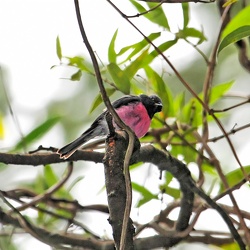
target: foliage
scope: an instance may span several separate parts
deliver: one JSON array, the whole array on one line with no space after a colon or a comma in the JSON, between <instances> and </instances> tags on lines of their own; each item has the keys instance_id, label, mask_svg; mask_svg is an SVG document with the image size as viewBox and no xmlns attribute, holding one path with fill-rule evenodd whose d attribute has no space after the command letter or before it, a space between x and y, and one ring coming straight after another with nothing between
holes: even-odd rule
<instances>
[{"instance_id":1,"label":"foliage","mask_svg":"<svg viewBox=\"0 0 250 250\"><path fill-rule=\"evenodd\" d=\"M250 5L242 10L229 22L227 26L223 31L221 39L221 43L219 47L219 52L226 47L231 44L233 44L241 39L249 37L250 33L250 19L249 15L250 11Z\"/></svg>"}]
</instances>

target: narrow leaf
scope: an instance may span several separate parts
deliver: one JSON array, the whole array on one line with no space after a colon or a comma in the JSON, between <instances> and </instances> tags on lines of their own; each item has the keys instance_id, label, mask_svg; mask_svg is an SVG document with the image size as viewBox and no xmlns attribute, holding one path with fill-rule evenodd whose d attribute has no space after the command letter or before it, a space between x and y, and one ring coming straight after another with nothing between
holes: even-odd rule
<instances>
[{"instance_id":1,"label":"narrow leaf","mask_svg":"<svg viewBox=\"0 0 250 250\"><path fill-rule=\"evenodd\" d=\"M233 44L242 39L250 36L250 25L248 26L243 26L233 31L224 38L221 42L219 46L218 53L231 44Z\"/></svg>"},{"instance_id":2,"label":"narrow leaf","mask_svg":"<svg viewBox=\"0 0 250 250\"><path fill-rule=\"evenodd\" d=\"M60 61L62 58L62 54L60 42L59 36L57 36L56 41L56 49L57 55Z\"/></svg>"},{"instance_id":3,"label":"narrow leaf","mask_svg":"<svg viewBox=\"0 0 250 250\"><path fill-rule=\"evenodd\" d=\"M184 28L183 30L179 30L179 32L175 35L179 38L186 39L189 37L191 37L199 39L197 43L198 44L200 44L206 40L207 40L207 39L203 33L203 32L198 30L194 28L186 28L188 27Z\"/></svg>"},{"instance_id":4,"label":"narrow leaf","mask_svg":"<svg viewBox=\"0 0 250 250\"><path fill-rule=\"evenodd\" d=\"M132 61L131 62L124 70L124 74L128 77L130 81L135 75L139 69L143 68L143 65L148 64L148 61L146 59L148 55L148 50L146 50L142 52L137 58Z\"/></svg>"},{"instance_id":5,"label":"narrow leaf","mask_svg":"<svg viewBox=\"0 0 250 250\"><path fill-rule=\"evenodd\" d=\"M149 19L150 21L155 23L162 27L163 27L168 30L170 30L170 29L167 18L161 5L160 7L158 3L153 3L147 2L147 4L149 7L149 9L151 9L155 8L155 9L146 14L145 17ZM158 6L157 8L154 7Z\"/></svg>"},{"instance_id":6,"label":"narrow leaf","mask_svg":"<svg viewBox=\"0 0 250 250\"><path fill-rule=\"evenodd\" d=\"M60 117L52 117L54 118L50 118L41 124L29 133L21 140L15 145L14 150L16 151L22 149L24 146L27 147L36 141L47 133L60 119Z\"/></svg>"},{"instance_id":7,"label":"narrow leaf","mask_svg":"<svg viewBox=\"0 0 250 250\"><path fill-rule=\"evenodd\" d=\"M110 63L107 67L108 71L110 74L115 84L119 90L125 94L129 94L130 90L130 82L129 78L126 73L122 70L120 68L117 64L113 63Z\"/></svg>"},{"instance_id":8,"label":"narrow leaf","mask_svg":"<svg viewBox=\"0 0 250 250\"><path fill-rule=\"evenodd\" d=\"M89 73L93 73L92 72L85 63L84 60L84 58L79 56L74 56L76 57L66 57L69 61L68 65L77 67L79 69L83 71L85 71Z\"/></svg>"},{"instance_id":9,"label":"narrow leaf","mask_svg":"<svg viewBox=\"0 0 250 250\"><path fill-rule=\"evenodd\" d=\"M210 99L210 104L213 104L220 99L223 95L229 91L234 83L234 81L230 81L228 82L216 85L213 87L211 92ZM202 98L204 97L202 96L201 96Z\"/></svg>"},{"instance_id":10,"label":"narrow leaf","mask_svg":"<svg viewBox=\"0 0 250 250\"><path fill-rule=\"evenodd\" d=\"M176 199L180 198L180 193L181 195L180 189L173 188L169 186L163 185L161 185L160 188L162 191L170 196L171 196Z\"/></svg>"},{"instance_id":11,"label":"narrow leaf","mask_svg":"<svg viewBox=\"0 0 250 250\"><path fill-rule=\"evenodd\" d=\"M239 168L237 169L232 171L227 174L226 173L226 178L228 182L230 188L231 187L232 187L241 181L245 178L242 172L241 168ZM248 174L250 173L250 166L245 166L244 169L247 175ZM221 182L221 187L220 191L223 192L225 189L223 184Z\"/></svg>"},{"instance_id":12,"label":"narrow leaf","mask_svg":"<svg viewBox=\"0 0 250 250\"><path fill-rule=\"evenodd\" d=\"M12 241L13 239L9 237L11 236L6 233L6 234L5 236L2 232L2 236L0 238L0 244L1 250L16 250L18 249L14 244Z\"/></svg>"},{"instance_id":13,"label":"narrow leaf","mask_svg":"<svg viewBox=\"0 0 250 250\"><path fill-rule=\"evenodd\" d=\"M162 27L163 27L168 30L170 30L167 18L161 6L159 6L153 10L151 11L149 11L157 5L160 5L157 3L147 3L147 4L149 8L147 9L146 9L139 3L133 0L130 0L130 1L138 11L139 13L143 13L147 12L143 16L152 22L157 24Z\"/></svg>"},{"instance_id":14,"label":"narrow leaf","mask_svg":"<svg viewBox=\"0 0 250 250\"><path fill-rule=\"evenodd\" d=\"M176 44L178 40L176 39L174 40L172 40L165 42L164 43L159 45L158 48L162 53L169 49L171 47L175 44ZM158 51L154 50L148 55L149 60L148 58L147 60L148 60L147 62L148 64L152 62L159 54Z\"/></svg>"},{"instance_id":15,"label":"narrow leaf","mask_svg":"<svg viewBox=\"0 0 250 250\"><path fill-rule=\"evenodd\" d=\"M78 182L82 181L85 177L83 176L79 176L75 178L67 189L68 192L70 192Z\"/></svg>"},{"instance_id":16,"label":"narrow leaf","mask_svg":"<svg viewBox=\"0 0 250 250\"><path fill-rule=\"evenodd\" d=\"M120 56L127 52L127 51L132 50L131 54L130 52L129 54L123 62L123 63L129 60L138 53L142 51L145 47L149 45L149 44L146 38L144 38L139 42L125 47L121 49L119 53L117 54ZM151 41L153 41L157 38L160 37L161 33L159 32L155 33L151 33L147 38Z\"/></svg>"},{"instance_id":17,"label":"narrow leaf","mask_svg":"<svg viewBox=\"0 0 250 250\"><path fill-rule=\"evenodd\" d=\"M79 81L81 79L82 75L82 71L80 70L79 69L76 73L72 74L70 79L73 81Z\"/></svg>"},{"instance_id":18,"label":"narrow leaf","mask_svg":"<svg viewBox=\"0 0 250 250\"><path fill-rule=\"evenodd\" d=\"M237 29L244 26L249 26L250 24L250 14L249 16L250 10L250 5L240 11L228 24L225 28L223 32L221 37L222 39L224 38L232 32Z\"/></svg>"},{"instance_id":19,"label":"narrow leaf","mask_svg":"<svg viewBox=\"0 0 250 250\"><path fill-rule=\"evenodd\" d=\"M182 3L183 19L183 28L184 30L185 26L186 28L189 22L189 3Z\"/></svg>"},{"instance_id":20,"label":"narrow leaf","mask_svg":"<svg viewBox=\"0 0 250 250\"><path fill-rule=\"evenodd\" d=\"M238 13L228 24L224 30L221 37L221 43L218 50L218 53L223 49L229 45L246 37L250 36L250 6L247 6Z\"/></svg>"},{"instance_id":21,"label":"narrow leaf","mask_svg":"<svg viewBox=\"0 0 250 250\"><path fill-rule=\"evenodd\" d=\"M168 88L167 86L160 75L150 67L149 66L145 66L147 67L144 67L145 71L150 82L151 83L156 94L158 94L161 99L162 99L163 105L163 111L166 116L170 116L174 115L173 112L173 98L171 92Z\"/></svg>"},{"instance_id":22,"label":"narrow leaf","mask_svg":"<svg viewBox=\"0 0 250 250\"><path fill-rule=\"evenodd\" d=\"M54 172L50 165L47 165L43 168L44 172L44 179L46 183L46 187L45 187L46 189L49 188L55 184L59 181L59 179L55 173Z\"/></svg>"},{"instance_id":23,"label":"narrow leaf","mask_svg":"<svg viewBox=\"0 0 250 250\"><path fill-rule=\"evenodd\" d=\"M202 122L202 114L201 116L202 108L201 106L196 99L192 98L191 98L187 104L183 107L181 115L184 123L184 121L190 124L190 119L192 119L192 125L195 126L199 126ZM209 100L211 106L212 105L219 101L222 96L231 88L234 82L230 80L230 82L219 84L214 86L211 90L210 101ZM200 93L198 96L203 100L204 98L203 93Z\"/></svg>"},{"instance_id":24,"label":"narrow leaf","mask_svg":"<svg viewBox=\"0 0 250 250\"><path fill-rule=\"evenodd\" d=\"M108 58L110 63L113 62L111 63L116 63L117 53L116 55L115 48L115 43L118 32L118 30L116 30L111 40L108 50Z\"/></svg>"},{"instance_id":25,"label":"narrow leaf","mask_svg":"<svg viewBox=\"0 0 250 250\"><path fill-rule=\"evenodd\" d=\"M90 113L94 110L102 103L103 103L103 100L100 93L99 93L94 100L94 102L93 102L89 112ZM107 87L106 92L109 98L115 91L115 89L113 88L108 88Z\"/></svg>"},{"instance_id":26,"label":"narrow leaf","mask_svg":"<svg viewBox=\"0 0 250 250\"><path fill-rule=\"evenodd\" d=\"M44 179L45 185L44 189L47 189L51 187L60 181L61 177L58 177L51 166L50 165L46 165L44 168ZM71 199L72 198L68 191L63 187L61 187L53 193L53 196L67 199Z\"/></svg>"},{"instance_id":27,"label":"narrow leaf","mask_svg":"<svg viewBox=\"0 0 250 250\"><path fill-rule=\"evenodd\" d=\"M137 207L139 207L153 199L158 199L158 195L156 195L152 193L147 189L145 187L133 182L132 185L133 190L134 190L138 192L142 195L142 197L139 202L138 201Z\"/></svg>"}]
</instances>

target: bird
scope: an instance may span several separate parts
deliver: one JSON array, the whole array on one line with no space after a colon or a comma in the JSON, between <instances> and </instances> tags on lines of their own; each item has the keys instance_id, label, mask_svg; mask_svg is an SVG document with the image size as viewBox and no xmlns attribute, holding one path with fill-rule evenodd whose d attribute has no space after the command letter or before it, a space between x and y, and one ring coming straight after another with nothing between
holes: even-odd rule
<instances>
[{"instance_id":1,"label":"bird","mask_svg":"<svg viewBox=\"0 0 250 250\"><path fill-rule=\"evenodd\" d=\"M161 99L156 95L152 95L148 96L144 94L138 96L134 95L127 95L120 98L113 102L112 105L118 115L125 124L130 127L138 138L143 137L148 131L150 126L151 120L155 113L161 112L163 107ZM56 154L59 154L60 158L65 160L69 158L80 146L92 139L98 136L107 136L109 133L108 125L106 119L107 109L97 117L89 128L76 139L70 143L63 147L58 150ZM114 129L119 129L119 128L113 120Z\"/></svg>"}]
</instances>

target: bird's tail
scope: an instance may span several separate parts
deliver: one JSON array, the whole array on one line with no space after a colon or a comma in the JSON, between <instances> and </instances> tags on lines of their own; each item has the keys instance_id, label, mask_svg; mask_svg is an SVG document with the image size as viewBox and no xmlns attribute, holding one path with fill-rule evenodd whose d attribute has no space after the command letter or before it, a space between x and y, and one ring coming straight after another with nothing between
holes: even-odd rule
<instances>
[{"instance_id":1,"label":"bird's tail","mask_svg":"<svg viewBox=\"0 0 250 250\"><path fill-rule=\"evenodd\" d=\"M63 147L56 152L60 155L61 160L62 159L66 159L70 157L80 146L89 140L93 138L92 131L90 130L84 133L78 138L72 142Z\"/></svg>"}]
</instances>

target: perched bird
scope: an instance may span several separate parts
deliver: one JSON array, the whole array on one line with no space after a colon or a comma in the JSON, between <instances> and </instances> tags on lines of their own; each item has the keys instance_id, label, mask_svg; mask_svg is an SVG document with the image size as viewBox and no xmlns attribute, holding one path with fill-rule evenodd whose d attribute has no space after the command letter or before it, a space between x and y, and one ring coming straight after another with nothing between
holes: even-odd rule
<instances>
[{"instance_id":1,"label":"perched bird","mask_svg":"<svg viewBox=\"0 0 250 250\"><path fill-rule=\"evenodd\" d=\"M137 137L140 138L144 136L147 132L150 126L151 120L155 113L162 111L162 104L161 100L158 96L154 95L148 96L143 94L138 96L131 95L125 96L113 102L112 105L123 122L132 129ZM97 117L90 127L77 139L58 150L57 152L60 156L60 158L65 159L69 158L80 146L95 137L108 135L109 131L108 126L106 120L106 115L108 111L106 110L101 114ZM114 122L114 128L119 129L117 125Z\"/></svg>"}]
</instances>

